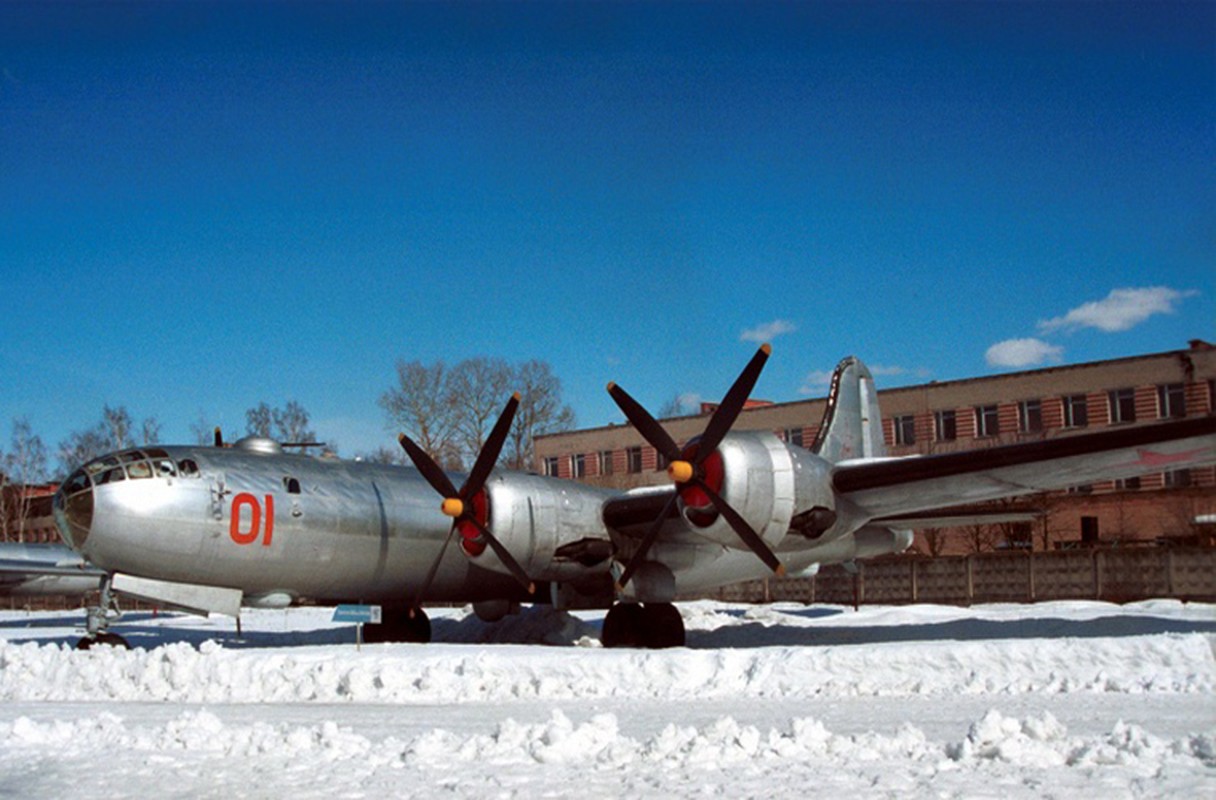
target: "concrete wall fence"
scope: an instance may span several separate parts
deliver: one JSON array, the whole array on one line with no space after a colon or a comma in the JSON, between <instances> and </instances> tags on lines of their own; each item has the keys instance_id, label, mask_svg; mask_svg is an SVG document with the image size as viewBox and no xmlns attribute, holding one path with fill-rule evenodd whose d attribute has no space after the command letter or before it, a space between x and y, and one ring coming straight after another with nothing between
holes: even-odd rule
<instances>
[{"instance_id":1,"label":"concrete wall fence","mask_svg":"<svg viewBox=\"0 0 1216 800\"><path fill-rule=\"evenodd\" d=\"M983 553L965 556L928 558L903 557L858 563L854 573L839 565L824 566L816 577L751 581L732 585L701 596L731 602L758 602L783 601L845 605L929 603L955 605L1002 602L1023 603L1057 600L1089 599L1121 603L1154 598L1171 598L1200 601L1216 601L1216 548L1100 548L1054 552Z\"/></svg>"}]
</instances>

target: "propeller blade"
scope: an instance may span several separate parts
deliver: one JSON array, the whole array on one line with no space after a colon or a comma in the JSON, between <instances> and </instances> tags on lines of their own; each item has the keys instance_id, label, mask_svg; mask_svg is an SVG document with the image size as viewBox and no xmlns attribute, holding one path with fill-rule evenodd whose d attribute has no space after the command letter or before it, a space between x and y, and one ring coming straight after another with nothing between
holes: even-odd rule
<instances>
[{"instance_id":1,"label":"propeller blade","mask_svg":"<svg viewBox=\"0 0 1216 800\"><path fill-rule=\"evenodd\" d=\"M651 445L670 462L681 459L681 451L662 426L635 400L622 388L614 383L608 383L607 390L624 414L647 442Z\"/></svg>"},{"instance_id":2,"label":"propeller blade","mask_svg":"<svg viewBox=\"0 0 1216 800\"><path fill-rule=\"evenodd\" d=\"M224 445L222 433L221 428L217 425L214 429L214 446L221 449Z\"/></svg>"},{"instance_id":3,"label":"propeller blade","mask_svg":"<svg viewBox=\"0 0 1216 800\"><path fill-rule=\"evenodd\" d=\"M658 533L677 501L679 496L678 492L673 492L672 496L646 534L623 571L616 585L618 591L622 590L634 573L637 567L643 562L648 551L656 539Z\"/></svg>"},{"instance_id":4,"label":"propeller blade","mask_svg":"<svg viewBox=\"0 0 1216 800\"><path fill-rule=\"evenodd\" d=\"M736 380L712 416L697 446L696 464L700 464L706 458L715 451L743 408L754 387L771 351L771 346L766 343L761 346Z\"/></svg>"},{"instance_id":5,"label":"propeller blade","mask_svg":"<svg viewBox=\"0 0 1216 800\"><path fill-rule=\"evenodd\" d=\"M460 492L460 498L467 500L473 497L481 490L490 473L496 464L511 427L521 396L517 391L509 400L477 457L476 461Z\"/></svg>"},{"instance_id":6,"label":"propeller blade","mask_svg":"<svg viewBox=\"0 0 1216 800\"><path fill-rule=\"evenodd\" d=\"M485 538L500 560L511 572L516 579L526 590L530 594L535 594L535 585L529 578L524 570L500 541L493 535L489 529L473 516L469 515L464 518L473 524Z\"/></svg>"},{"instance_id":7,"label":"propeller blade","mask_svg":"<svg viewBox=\"0 0 1216 800\"><path fill-rule=\"evenodd\" d=\"M445 498L455 498L461 495L443 471L426 452L419 447L405 434L401 434L398 438L401 445L415 466L433 488Z\"/></svg>"},{"instance_id":8,"label":"propeller blade","mask_svg":"<svg viewBox=\"0 0 1216 800\"><path fill-rule=\"evenodd\" d=\"M432 564L426 576L417 593L415 602L410 609L410 615L413 616L415 609L421 608L424 599L437 573L439 566L452 539L457 526L455 522L451 525L438 555Z\"/></svg>"},{"instance_id":9,"label":"propeller blade","mask_svg":"<svg viewBox=\"0 0 1216 800\"><path fill-rule=\"evenodd\" d=\"M765 542L733 508L705 482L699 479L694 479L693 483L705 492L710 501L723 516L745 544L779 577L785 576L785 568Z\"/></svg>"}]
</instances>

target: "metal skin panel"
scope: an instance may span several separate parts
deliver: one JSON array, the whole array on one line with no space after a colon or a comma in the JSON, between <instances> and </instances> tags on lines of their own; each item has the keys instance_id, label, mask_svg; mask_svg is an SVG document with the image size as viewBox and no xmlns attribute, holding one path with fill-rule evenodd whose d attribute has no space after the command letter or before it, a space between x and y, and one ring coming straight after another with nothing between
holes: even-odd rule
<instances>
[{"instance_id":1,"label":"metal skin panel","mask_svg":"<svg viewBox=\"0 0 1216 800\"><path fill-rule=\"evenodd\" d=\"M545 581L577 580L593 572L606 572L608 564L594 570L576 562L564 561L554 556L561 546L585 539L604 539L607 534L602 516L603 502L617 493L565 481L556 481L528 473L495 473L487 483L490 499L489 528L519 561L531 579ZM488 547L482 554L470 558L473 564L508 575L506 569Z\"/></svg>"},{"instance_id":2,"label":"metal skin panel","mask_svg":"<svg viewBox=\"0 0 1216 800\"><path fill-rule=\"evenodd\" d=\"M250 596L278 594L322 600L364 600L405 604L438 554L451 522L439 511L439 501L417 472L406 468L304 457L201 448L162 447L176 463L190 458L200 467L197 477L174 476L127 480L93 487L94 503L91 531L78 548L82 555L103 569L163 580L238 588ZM452 546L447 552L427 598L431 600L470 600L521 595L519 587L508 577L479 569ZM300 494L288 493L285 478L298 480ZM254 530L253 505L258 506L258 524Z\"/></svg>"},{"instance_id":3,"label":"metal skin panel","mask_svg":"<svg viewBox=\"0 0 1216 800\"><path fill-rule=\"evenodd\" d=\"M758 535L772 547L783 538L789 529L796 502L794 464L789 448L771 432L743 432L726 435L718 449L723 461L724 473L720 495L749 522ZM734 548L744 548L735 530L719 514L710 525L697 525L687 509L681 508L691 531L702 538Z\"/></svg>"}]
</instances>

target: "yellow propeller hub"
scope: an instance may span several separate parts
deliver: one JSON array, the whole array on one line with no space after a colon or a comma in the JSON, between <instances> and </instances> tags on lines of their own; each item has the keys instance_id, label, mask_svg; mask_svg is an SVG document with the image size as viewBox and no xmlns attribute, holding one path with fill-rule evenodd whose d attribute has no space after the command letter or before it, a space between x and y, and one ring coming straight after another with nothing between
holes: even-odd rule
<instances>
[{"instance_id":1,"label":"yellow propeller hub","mask_svg":"<svg viewBox=\"0 0 1216 800\"><path fill-rule=\"evenodd\" d=\"M449 517L456 518L461 516L464 512L464 503L458 498L445 498L441 506L442 512Z\"/></svg>"},{"instance_id":2,"label":"yellow propeller hub","mask_svg":"<svg viewBox=\"0 0 1216 800\"><path fill-rule=\"evenodd\" d=\"M686 483L692 479L694 474L694 467L689 461L683 460L677 460L670 463L667 470L669 476L675 483Z\"/></svg>"}]
</instances>

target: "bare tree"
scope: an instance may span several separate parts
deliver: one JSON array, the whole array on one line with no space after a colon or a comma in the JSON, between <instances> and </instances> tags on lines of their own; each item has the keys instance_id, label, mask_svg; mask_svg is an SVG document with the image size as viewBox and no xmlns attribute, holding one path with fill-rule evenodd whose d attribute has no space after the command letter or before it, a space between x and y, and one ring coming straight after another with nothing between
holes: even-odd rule
<instances>
[{"instance_id":1,"label":"bare tree","mask_svg":"<svg viewBox=\"0 0 1216 800\"><path fill-rule=\"evenodd\" d=\"M464 462L471 464L481 450L512 391L513 371L503 359L479 357L459 362L448 375L446 390L449 394L453 415L454 440Z\"/></svg>"},{"instance_id":2,"label":"bare tree","mask_svg":"<svg viewBox=\"0 0 1216 800\"><path fill-rule=\"evenodd\" d=\"M381 446L370 452L366 453L360 453L356 455L356 460L378 464L404 464L406 458L403 450L399 448L392 448Z\"/></svg>"},{"instance_id":3,"label":"bare tree","mask_svg":"<svg viewBox=\"0 0 1216 800\"><path fill-rule=\"evenodd\" d=\"M939 528L929 528L917 530L916 545L916 550L930 557L936 557L941 555L945 548L947 538L945 529Z\"/></svg>"},{"instance_id":4,"label":"bare tree","mask_svg":"<svg viewBox=\"0 0 1216 800\"><path fill-rule=\"evenodd\" d=\"M70 433L67 439L59 443L58 456L61 471L64 475L84 463L112 451L125 449L139 445L152 443L160 436L160 423L153 417L145 418L140 425L140 434L142 441L136 441L132 432L134 425L132 418L125 406L111 407L107 405L103 407L102 420L94 427Z\"/></svg>"},{"instance_id":5,"label":"bare tree","mask_svg":"<svg viewBox=\"0 0 1216 800\"><path fill-rule=\"evenodd\" d=\"M246 435L274 439L279 442L299 444L317 441L317 435L310 425L310 414L298 401L290 400L283 408L273 407L262 401L255 407L246 410ZM307 452L312 448L303 448Z\"/></svg>"},{"instance_id":6,"label":"bare tree","mask_svg":"<svg viewBox=\"0 0 1216 800\"><path fill-rule=\"evenodd\" d=\"M399 360L396 365L397 383L381 396L379 403L388 415L390 426L404 431L439 464L448 469L460 469L462 464L456 438L458 428L455 404L450 386L449 372L442 360L426 366L420 362Z\"/></svg>"},{"instance_id":7,"label":"bare tree","mask_svg":"<svg viewBox=\"0 0 1216 800\"><path fill-rule=\"evenodd\" d=\"M124 405L115 408L105 405L103 409L103 421L102 426L111 448L115 450L128 448L134 444L131 432L132 424L132 419Z\"/></svg>"},{"instance_id":8,"label":"bare tree","mask_svg":"<svg viewBox=\"0 0 1216 800\"><path fill-rule=\"evenodd\" d=\"M214 444L215 426L208 419L206 415L200 410L196 421L190 424L190 429L196 444L203 446Z\"/></svg>"},{"instance_id":9,"label":"bare tree","mask_svg":"<svg viewBox=\"0 0 1216 800\"><path fill-rule=\"evenodd\" d=\"M33 499L27 489L28 485L45 483L47 479L47 453L41 438L33 433L27 417L12 421L11 449L6 453L0 450L0 523L3 527L3 538L25 541L25 533Z\"/></svg>"},{"instance_id":10,"label":"bare tree","mask_svg":"<svg viewBox=\"0 0 1216 800\"><path fill-rule=\"evenodd\" d=\"M442 467L456 470L475 459L512 392L517 390L522 398L500 462L517 469L531 468L533 457L533 440L537 435L573 428L575 419L572 409L561 402L561 384L545 361L529 361L513 367L500 359L480 357L466 360L449 369L441 362L426 365L418 361L397 361L397 384L382 394L379 402L386 412L391 427L404 431Z\"/></svg>"},{"instance_id":11,"label":"bare tree","mask_svg":"<svg viewBox=\"0 0 1216 800\"><path fill-rule=\"evenodd\" d=\"M515 372L515 384L521 395L520 406L506 448L506 463L513 469L526 469L534 467L534 441L537 436L572 429L577 422L572 408L562 402L560 381L552 372L550 365L545 361L532 360L519 365Z\"/></svg>"},{"instance_id":12,"label":"bare tree","mask_svg":"<svg viewBox=\"0 0 1216 800\"><path fill-rule=\"evenodd\" d=\"M1000 537L1000 529L998 525L988 524L970 524L960 527L969 552L978 553L994 550L996 543Z\"/></svg>"},{"instance_id":13,"label":"bare tree","mask_svg":"<svg viewBox=\"0 0 1216 800\"><path fill-rule=\"evenodd\" d=\"M257 406L246 410L246 435L264 438L273 438L273 417L271 408L264 402L260 402Z\"/></svg>"},{"instance_id":14,"label":"bare tree","mask_svg":"<svg viewBox=\"0 0 1216 800\"><path fill-rule=\"evenodd\" d=\"M694 395L677 393L664 404L659 410L659 418L664 419L692 415L699 411Z\"/></svg>"}]
</instances>

